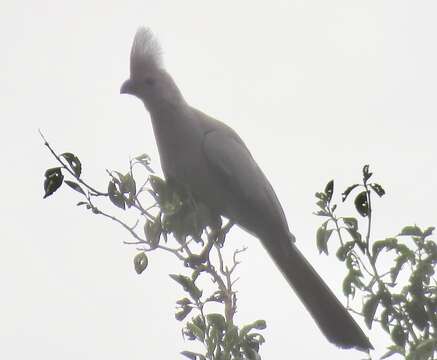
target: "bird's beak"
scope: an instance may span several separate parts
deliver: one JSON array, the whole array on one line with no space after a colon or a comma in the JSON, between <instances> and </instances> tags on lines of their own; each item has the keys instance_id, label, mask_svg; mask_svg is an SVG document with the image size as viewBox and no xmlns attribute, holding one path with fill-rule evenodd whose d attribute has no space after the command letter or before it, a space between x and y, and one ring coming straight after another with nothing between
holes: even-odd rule
<instances>
[{"instance_id":1,"label":"bird's beak","mask_svg":"<svg viewBox=\"0 0 437 360\"><path fill-rule=\"evenodd\" d=\"M120 94L133 94L133 81L131 79L127 79L122 85L120 89Z\"/></svg>"}]
</instances>

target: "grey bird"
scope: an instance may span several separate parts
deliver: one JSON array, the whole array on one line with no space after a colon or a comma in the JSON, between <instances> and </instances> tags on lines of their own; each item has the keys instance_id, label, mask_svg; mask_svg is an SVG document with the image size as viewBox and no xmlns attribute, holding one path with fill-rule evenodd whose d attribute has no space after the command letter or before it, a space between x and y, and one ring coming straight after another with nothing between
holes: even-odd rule
<instances>
[{"instance_id":1,"label":"grey bird","mask_svg":"<svg viewBox=\"0 0 437 360\"><path fill-rule=\"evenodd\" d=\"M120 93L134 95L143 102L150 115L159 152L162 169L166 179L189 190L195 200L205 204L215 215L226 217L258 238L288 282L295 291L323 333L329 341L342 348L354 348L365 351L373 348L365 334L294 244L294 236L290 233L285 215L278 199L271 185L242 140L235 131L223 123L190 106L185 100L172 78L163 66L160 46L156 38L149 29L139 27L133 42L130 58L130 78L123 83Z\"/></svg>"}]
</instances>

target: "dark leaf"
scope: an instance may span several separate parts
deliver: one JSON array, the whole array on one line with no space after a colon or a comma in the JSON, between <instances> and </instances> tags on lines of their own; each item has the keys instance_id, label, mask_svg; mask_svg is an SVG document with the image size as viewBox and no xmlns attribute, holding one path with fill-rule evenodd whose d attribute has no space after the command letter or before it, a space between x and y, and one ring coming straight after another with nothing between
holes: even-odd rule
<instances>
[{"instance_id":1,"label":"dark leaf","mask_svg":"<svg viewBox=\"0 0 437 360\"><path fill-rule=\"evenodd\" d=\"M316 237L317 247L320 253L324 252L324 253L328 255L328 252L327 243L331 235L333 230L331 229L327 230L326 227L326 223L320 227L317 232Z\"/></svg>"},{"instance_id":2,"label":"dark leaf","mask_svg":"<svg viewBox=\"0 0 437 360\"><path fill-rule=\"evenodd\" d=\"M136 194L136 183L131 174L127 172L127 174L122 176L120 180L121 181L120 188L120 192L123 194L132 194L134 197Z\"/></svg>"},{"instance_id":3,"label":"dark leaf","mask_svg":"<svg viewBox=\"0 0 437 360\"><path fill-rule=\"evenodd\" d=\"M352 217L343 217L342 219L344 223L347 227L352 229L356 231L358 230L358 223L356 218Z\"/></svg>"},{"instance_id":4,"label":"dark leaf","mask_svg":"<svg viewBox=\"0 0 437 360\"><path fill-rule=\"evenodd\" d=\"M422 230L417 226L416 225L414 226L408 226L404 227L399 235L400 236L422 236L423 234Z\"/></svg>"},{"instance_id":5,"label":"dark leaf","mask_svg":"<svg viewBox=\"0 0 437 360\"><path fill-rule=\"evenodd\" d=\"M330 180L332 181L329 181L325 188L325 192L327 199L328 204L331 201L334 189L334 180Z\"/></svg>"},{"instance_id":6,"label":"dark leaf","mask_svg":"<svg viewBox=\"0 0 437 360\"><path fill-rule=\"evenodd\" d=\"M382 187L382 186L376 183L374 183L370 184L370 186L379 197L381 197L385 194L385 190Z\"/></svg>"},{"instance_id":7,"label":"dark leaf","mask_svg":"<svg viewBox=\"0 0 437 360\"><path fill-rule=\"evenodd\" d=\"M373 295L364 303L362 312L363 312L365 322L368 328L370 329L372 328L372 324L375 317L376 311L380 300L378 295Z\"/></svg>"},{"instance_id":8,"label":"dark leaf","mask_svg":"<svg viewBox=\"0 0 437 360\"><path fill-rule=\"evenodd\" d=\"M336 254L337 258L341 261L344 261L349 253L353 248L355 244L354 240L349 242L345 243L344 245L339 248Z\"/></svg>"},{"instance_id":9,"label":"dark leaf","mask_svg":"<svg viewBox=\"0 0 437 360\"><path fill-rule=\"evenodd\" d=\"M365 165L363 168L362 173L363 171L363 182L366 183L368 179L373 175L371 174L373 173L369 172L369 165Z\"/></svg>"},{"instance_id":10,"label":"dark leaf","mask_svg":"<svg viewBox=\"0 0 437 360\"><path fill-rule=\"evenodd\" d=\"M395 266L393 266L390 270L391 279L392 283L396 283L396 280L399 273L402 268L402 267L408 260L408 258L406 256L402 255L398 257L397 257L395 261Z\"/></svg>"},{"instance_id":11,"label":"dark leaf","mask_svg":"<svg viewBox=\"0 0 437 360\"><path fill-rule=\"evenodd\" d=\"M63 181L70 187L74 190L84 195L85 195L85 193L81 187L80 185L75 182L67 180Z\"/></svg>"},{"instance_id":12,"label":"dark leaf","mask_svg":"<svg viewBox=\"0 0 437 360\"><path fill-rule=\"evenodd\" d=\"M361 193L357 195L354 202L355 204L355 206L360 215L364 217L368 216L369 212L368 196L366 191L362 191Z\"/></svg>"},{"instance_id":13,"label":"dark leaf","mask_svg":"<svg viewBox=\"0 0 437 360\"><path fill-rule=\"evenodd\" d=\"M403 329L402 326L398 324L394 326L391 332L391 337L394 343L399 346L403 348L404 348L405 345L407 340L407 335Z\"/></svg>"},{"instance_id":14,"label":"dark leaf","mask_svg":"<svg viewBox=\"0 0 437 360\"><path fill-rule=\"evenodd\" d=\"M433 358L433 353L437 351L437 339L435 336L434 338L426 339L427 340L422 340L416 348L414 352L414 356L410 358L416 360L434 359Z\"/></svg>"},{"instance_id":15,"label":"dark leaf","mask_svg":"<svg viewBox=\"0 0 437 360\"><path fill-rule=\"evenodd\" d=\"M87 202L81 201L77 203L76 206L89 205Z\"/></svg>"},{"instance_id":16,"label":"dark leaf","mask_svg":"<svg viewBox=\"0 0 437 360\"><path fill-rule=\"evenodd\" d=\"M80 160L79 161L78 157L71 153L67 152L60 155L62 157L67 161L71 169L77 178L79 178L80 177L82 168Z\"/></svg>"},{"instance_id":17,"label":"dark leaf","mask_svg":"<svg viewBox=\"0 0 437 360\"><path fill-rule=\"evenodd\" d=\"M423 304L418 301L409 301L411 302L406 302L405 307L408 314L411 319L416 327L423 331L427 325L428 323L428 316L423 305Z\"/></svg>"},{"instance_id":18,"label":"dark leaf","mask_svg":"<svg viewBox=\"0 0 437 360\"><path fill-rule=\"evenodd\" d=\"M175 315L176 320L181 321L185 319L188 314L192 311L192 307L190 306L184 306L180 308L180 309Z\"/></svg>"},{"instance_id":19,"label":"dark leaf","mask_svg":"<svg viewBox=\"0 0 437 360\"><path fill-rule=\"evenodd\" d=\"M134 267L137 274L140 274L147 268L148 264L148 259L145 253L143 252L141 252L134 257Z\"/></svg>"},{"instance_id":20,"label":"dark leaf","mask_svg":"<svg viewBox=\"0 0 437 360\"><path fill-rule=\"evenodd\" d=\"M381 327L387 332L390 333L390 329L389 326L390 322L389 321L389 317L390 311L387 309L386 309L382 311L380 318L381 323Z\"/></svg>"},{"instance_id":21,"label":"dark leaf","mask_svg":"<svg viewBox=\"0 0 437 360\"><path fill-rule=\"evenodd\" d=\"M45 194L43 198L45 198L49 196L55 192L62 184L64 176L63 175L60 167L56 167L58 168L53 168L49 169L45 172L45 176L44 187Z\"/></svg>"},{"instance_id":22,"label":"dark leaf","mask_svg":"<svg viewBox=\"0 0 437 360\"><path fill-rule=\"evenodd\" d=\"M125 201L123 196L117 189L114 180L111 180L108 185L108 194L111 202L116 206L124 210L125 208Z\"/></svg>"},{"instance_id":23,"label":"dark leaf","mask_svg":"<svg viewBox=\"0 0 437 360\"><path fill-rule=\"evenodd\" d=\"M199 300L202 295L202 291L199 289L197 287L194 283L189 277L182 275L170 274L169 276L175 281L179 283L183 288L185 291L189 293L192 298L196 301Z\"/></svg>"},{"instance_id":24,"label":"dark leaf","mask_svg":"<svg viewBox=\"0 0 437 360\"><path fill-rule=\"evenodd\" d=\"M359 187L359 184L355 184L350 186L342 193L342 201L344 202L353 189L355 189L358 185Z\"/></svg>"}]
</instances>

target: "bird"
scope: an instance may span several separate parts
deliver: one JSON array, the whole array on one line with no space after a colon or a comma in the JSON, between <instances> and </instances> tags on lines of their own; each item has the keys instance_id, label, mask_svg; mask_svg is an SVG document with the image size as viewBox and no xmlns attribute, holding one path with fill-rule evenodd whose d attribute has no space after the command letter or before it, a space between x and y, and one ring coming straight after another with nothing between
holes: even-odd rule
<instances>
[{"instance_id":1,"label":"bird","mask_svg":"<svg viewBox=\"0 0 437 360\"><path fill-rule=\"evenodd\" d=\"M142 101L150 117L157 145L162 169L166 180L184 187L191 193L195 200L201 202L214 214L225 217L259 239L266 250L289 284L299 297L321 331L330 342L341 348L353 348L366 352L374 348L360 327L295 245L295 238L291 233L282 207L269 181L254 159L240 136L229 126L189 105L171 76L165 69L160 43L150 28L139 27L135 35L130 54L130 76L121 86L120 93L133 95Z\"/></svg>"}]
</instances>

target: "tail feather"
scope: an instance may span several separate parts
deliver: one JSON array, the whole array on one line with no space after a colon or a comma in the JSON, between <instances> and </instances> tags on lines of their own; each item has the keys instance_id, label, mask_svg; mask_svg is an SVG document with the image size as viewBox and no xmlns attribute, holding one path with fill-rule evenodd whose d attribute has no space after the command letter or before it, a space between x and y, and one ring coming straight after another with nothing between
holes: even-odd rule
<instances>
[{"instance_id":1,"label":"tail feather","mask_svg":"<svg viewBox=\"0 0 437 360\"><path fill-rule=\"evenodd\" d=\"M316 322L320 329L329 341L342 348L355 348L359 350L366 351L373 348L367 337L352 317L301 253L288 238L281 242L279 247L277 239L266 239L265 236L262 240L263 244L291 286L296 292L299 297Z\"/></svg>"}]
</instances>

